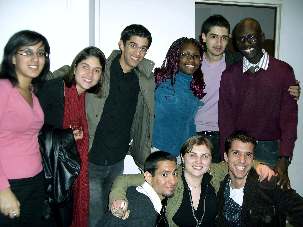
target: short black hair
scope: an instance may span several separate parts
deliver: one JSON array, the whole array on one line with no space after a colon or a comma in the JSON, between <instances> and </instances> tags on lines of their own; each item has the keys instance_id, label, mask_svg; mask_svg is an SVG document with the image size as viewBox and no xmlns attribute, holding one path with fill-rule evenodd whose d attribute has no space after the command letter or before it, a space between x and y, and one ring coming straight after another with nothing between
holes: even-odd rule
<instances>
[{"instance_id":1,"label":"short black hair","mask_svg":"<svg viewBox=\"0 0 303 227\"><path fill-rule=\"evenodd\" d=\"M104 72L106 63L106 58L103 52L98 48L93 46L89 46L80 51L76 56L73 61L68 74L64 77L64 80L67 87L71 87L73 83L74 85L75 83L75 77L74 73L75 69L80 62L90 57L95 57L99 60L100 64L102 67L102 73ZM97 93L100 91L103 79L103 75L101 75L100 81L93 87L87 90L87 92L92 93Z\"/></svg>"},{"instance_id":2,"label":"short black hair","mask_svg":"<svg viewBox=\"0 0 303 227\"><path fill-rule=\"evenodd\" d=\"M248 17L249 18L245 18L243 19L238 23L237 23L233 30L233 36L235 39L238 35L240 29L243 29L243 26L248 23L252 24L256 28L256 32L257 31L259 35L262 35L263 32L260 24L256 19Z\"/></svg>"},{"instance_id":3,"label":"short black hair","mask_svg":"<svg viewBox=\"0 0 303 227\"><path fill-rule=\"evenodd\" d=\"M21 47L26 46L36 45L40 42L42 42L45 51L48 55L45 58L45 62L44 67L39 76L33 79L32 82L33 85L40 83L42 81L49 71L50 65L49 57L50 51L50 47L48 42L46 38L41 34L37 32L29 30L21 30L13 35L8 41L4 48L3 61L2 59L0 74L0 78L7 79L11 82L14 87L18 84L18 80L17 75L15 70L15 66L12 61L14 56Z\"/></svg>"},{"instance_id":4,"label":"short black hair","mask_svg":"<svg viewBox=\"0 0 303 227\"><path fill-rule=\"evenodd\" d=\"M172 161L176 163L177 163L176 157L169 153L164 151L156 151L152 153L146 158L144 165L144 172L149 172L153 177L156 171L158 167L158 162L163 161Z\"/></svg>"},{"instance_id":5,"label":"short black hair","mask_svg":"<svg viewBox=\"0 0 303 227\"><path fill-rule=\"evenodd\" d=\"M213 146L210 140L203 135L195 135L186 140L186 142L184 142L180 150L180 155L183 157L186 153L190 153L195 145L204 145L210 150L211 154L213 150Z\"/></svg>"},{"instance_id":6,"label":"short black hair","mask_svg":"<svg viewBox=\"0 0 303 227\"><path fill-rule=\"evenodd\" d=\"M148 48L149 48L152 42L152 38L151 34L148 29L143 26L144 25L136 24L132 24L128 26L122 31L120 40L122 40L124 45L125 45L128 40L133 36L137 36L141 37L149 39L148 40Z\"/></svg>"},{"instance_id":7,"label":"short black hair","mask_svg":"<svg viewBox=\"0 0 303 227\"><path fill-rule=\"evenodd\" d=\"M234 132L231 135L226 138L225 143L225 152L227 155L230 148L231 148L232 142L236 141L236 140L240 141L244 143L250 143L254 145L255 148L257 143L255 138L251 136L246 132L241 130L238 130Z\"/></svg>"},{"instance_id":8,"label":"short black hair","mask_svg":"<svg viewBox=\"0 0 303 227\"><path fill-rule=\"evenodd\" d=\"M230 32L230 25L226 18L225 18L221 15L213 15L209 17L208 17L203 23L201 27L201 35L202 33L206 34L210 31L212 27L216 26L221 27L225 27L228 31L229 34Z\"/></svg>"}]
</instances>

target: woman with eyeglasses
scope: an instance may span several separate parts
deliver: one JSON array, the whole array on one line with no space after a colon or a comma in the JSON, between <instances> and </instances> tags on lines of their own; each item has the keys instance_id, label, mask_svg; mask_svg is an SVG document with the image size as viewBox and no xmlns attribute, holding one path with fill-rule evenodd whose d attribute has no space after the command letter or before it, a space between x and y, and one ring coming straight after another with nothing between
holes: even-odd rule
<instances>
[{"instance_id":1,"label":"woman with eyeglasses","mask_svg":"<svg viewBox=\"0 0 303 227\"><path fill-rule=\"evenodd\" d=\"M199 43L195 39L183 37L178 39L172 43L166 55L164 62L160 68L156 68L154 73L155 75L156 86L155 95L155 115L153 135L153 148L166 151L178 157L181 144L188 138L196 134L194 119L195 113L200 105L202 105L200 100L203 96L204 83L203 76L201 69L201 64L202 48Z\"/></svg>"},{"instance_id":2,"label":"woman with eyeglasses","mask_svg":"<svg viewBox=\"0 0 303 227\"><path fill-rule=\"evenodd\" d=\"M27 30L23 30L15 34L10 38L5 46L0 73L0 226L4 227L8 226L19 227L29 226L33 227L48 226L54 226L51 222L42 218L44 214L46 194L45 195L43 168L38 141L38 134L44 122L44 115L38 100L34 93L36 86L44 75L49 71L49 58L50 48L47 39L42 35L36 32Z\"/></svg>"},{"instance_id":3,"label":"woman with eyeglasses","mask_svg":"<svg viewBox=\"0 0 303 227\"><path fill-rule=\"evenodd\" d=\"M72 128L74 135L81 162L81 168L80 173L73 186L73 201L66 201L60 208L56 218L57 226L88 227L88 221L89 193L88 170L88 151L89 147L88 134L88 128L85 107L85 97L87 92L94 93L98 93L100 90L103 72L104 72L106 60L105 56L99 48L90 46L84 49L77 54L72 63L70 68L66 67L69 71L64 77L57 78L52 80L46 81L38 91L38 96L45 115L45 123L60 128Z\"/></svg>"}]
</instances>

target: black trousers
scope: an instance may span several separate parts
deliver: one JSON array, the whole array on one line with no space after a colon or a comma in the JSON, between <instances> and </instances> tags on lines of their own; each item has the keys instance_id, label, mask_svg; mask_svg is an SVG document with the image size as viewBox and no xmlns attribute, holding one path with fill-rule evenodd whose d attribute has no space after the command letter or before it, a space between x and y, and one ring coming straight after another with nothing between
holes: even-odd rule
<instances>
[{"instance_id":1,"label":"black trousers","mask_svg":"<svg viewBox=\"0 0 303 227\"><path fill-rule=\"evenodd\" d=\"M20 217L12 219L0 213L0 226L3 227L50 227L55 225L51 220L45 220L44 215L45 210L47 206L43 171L34 177L21 179L13 180L9 180L10 186L12 191L20 202Z\"/></svg>"}]
</instances>

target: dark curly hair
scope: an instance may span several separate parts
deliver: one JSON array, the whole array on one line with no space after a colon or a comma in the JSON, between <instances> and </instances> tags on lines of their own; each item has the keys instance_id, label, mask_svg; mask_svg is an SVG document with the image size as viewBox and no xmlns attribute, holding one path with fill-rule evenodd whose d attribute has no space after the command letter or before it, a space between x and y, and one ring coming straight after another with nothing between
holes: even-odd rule
<instances>
[{"instance_id":1,"label":"dark curly hair","mask_svg":"<svg viewBox=\"0 0 303 227\"><path fill-rule=\"evenodd\" d=\"M175 83L175 76L179 70L179 65L182 46L187 43L191 43L199 49L200 55L202 58L203 52L202 47L198 41L192 38L182 37L173 42L168 51L161 67L159 68L155 68L154 73L155 77L156 87L157 87L163 82L169 79L171 80L171 84L174 85ZM200 99L206 94L203 91L205 87L204 79L203 78L203 74L201 70L201 62L198 68L193 74L193 78L190 86L192 91L194 95Z\"/></svg>"}]
</instances>

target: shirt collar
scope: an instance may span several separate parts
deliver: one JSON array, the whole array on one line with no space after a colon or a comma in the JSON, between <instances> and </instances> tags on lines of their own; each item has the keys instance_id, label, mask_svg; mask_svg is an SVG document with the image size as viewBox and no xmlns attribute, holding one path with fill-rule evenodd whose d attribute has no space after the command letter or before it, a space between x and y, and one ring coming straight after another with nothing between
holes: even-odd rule
<instances>
[{"instance_id":1,"label":"shirt collar","mask_svg":"<svg viewBox=\"0 0 303 227\"><path fill-rule=\"evenodd\" d=\"M256 72L257 71L261 68L265 70L267 70L269 62L269 56L267 52L263 49L262 48L263 55L259 62L256 64L251 63L246 59L248 58L243 57L243 73L244 73L249 70L250 67L254 67L257 66Z\"/></svg>"},{"instance_id":2,"label":"shirt collar","mask_svg":"<svg viewBox=\"0 0 303 227\"><path fill-rule=\"evenodd\" d=\"M149 183L145 182L140 186L136 187L136 190L140 193L144 194L145 195L149 198L153 205L155 210L160 214L161 209L162 207L161 200L158 195Z\"/></svg>"}]
</instances>

